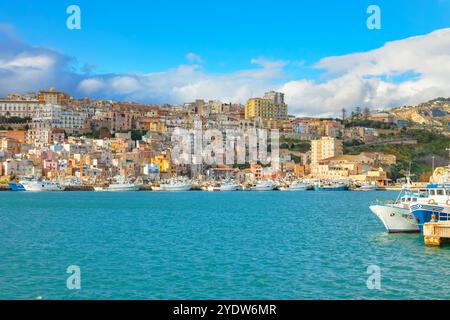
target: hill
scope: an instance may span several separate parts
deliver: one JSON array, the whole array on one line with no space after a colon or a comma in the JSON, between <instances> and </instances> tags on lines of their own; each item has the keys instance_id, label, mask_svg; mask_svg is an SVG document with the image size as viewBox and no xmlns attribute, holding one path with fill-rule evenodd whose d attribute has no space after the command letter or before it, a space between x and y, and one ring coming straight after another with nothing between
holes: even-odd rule
<instances>
[{"instance_id":1,"label":"hill","mask_svg":"<svg viewBox=\"0 0 450 320\"><path fill-rule=\"evenodd\" d=\"M436 127L441 128L447 127L450 120L450 98L444 98L440 97L430 101L419 104L415 106L405 106L392 109L388 112L395 116L396 118L408 121L414 124L418 124L428 126L432 126Z\"/></svg>"}]
</instances>

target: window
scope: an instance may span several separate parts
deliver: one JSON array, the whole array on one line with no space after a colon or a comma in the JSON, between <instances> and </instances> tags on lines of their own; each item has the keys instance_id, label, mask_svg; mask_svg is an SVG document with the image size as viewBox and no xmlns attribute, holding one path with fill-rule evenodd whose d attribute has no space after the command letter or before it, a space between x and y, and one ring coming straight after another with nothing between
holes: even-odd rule
<instances>
[{"instance_id":1,"label":"window","mask_svg":"<svg viewBox=\"0 0 450 320\"><path fill-rule=\"evenodd\" d=\"M444 189L438 189L437 191L437 195L441 195L440 196L445 194L444 191Z\"/></svg>"},{"instance_id":2,"label":"window","mask_svg":"<svg viewBox=\"0 0 450 320\"><path fill-rule=\"evenodd\" d=\"M435 194L435 190L429 190L429 194L432 196L436 195Z\"/></svg>"}]
</instances>

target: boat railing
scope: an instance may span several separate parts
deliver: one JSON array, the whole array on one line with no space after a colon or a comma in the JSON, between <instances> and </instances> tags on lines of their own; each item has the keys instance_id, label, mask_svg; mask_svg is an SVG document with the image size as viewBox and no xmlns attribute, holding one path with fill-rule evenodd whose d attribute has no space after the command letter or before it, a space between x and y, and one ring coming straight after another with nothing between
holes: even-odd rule
<instances>
[{"instance_id":1,"label":"boat railing","mask_svg":"<svg viewBox=\"0 0 450 320\"><path fill-rule=\"evenodd\" d=\"M399 203L393 200L386 200L384 201L376 199L377 200L372 201L371 204L394 204Z\"/></svg>"},{"instance_id":2,"label":"boat railing","mask_svg":"<svg viewBox=\"0 0 450 320\"><path fill-rule=\"evenodd\" d=\"M444 212L439 212L438 215L438 221L449 221L450 219L450 213Z\"/></svg>"}]
</instances>

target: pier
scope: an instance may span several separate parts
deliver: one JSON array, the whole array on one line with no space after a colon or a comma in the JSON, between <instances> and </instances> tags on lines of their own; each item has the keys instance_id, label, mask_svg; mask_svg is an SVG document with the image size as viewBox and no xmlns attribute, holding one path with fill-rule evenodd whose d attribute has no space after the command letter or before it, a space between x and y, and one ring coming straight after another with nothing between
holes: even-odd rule
<instances>
[{"instance_id":1,"label":"pier","mask_svg":"<svg viewBox=\"0 0 450 320\"><path fill-rule=\"evenodd\" d=\"M426 245L430 245L439 246L445 243L450 243L450 221L437 221L435 222L429 222L424 224L423 229L424 241Z\"/></svg>"}]
</instances>

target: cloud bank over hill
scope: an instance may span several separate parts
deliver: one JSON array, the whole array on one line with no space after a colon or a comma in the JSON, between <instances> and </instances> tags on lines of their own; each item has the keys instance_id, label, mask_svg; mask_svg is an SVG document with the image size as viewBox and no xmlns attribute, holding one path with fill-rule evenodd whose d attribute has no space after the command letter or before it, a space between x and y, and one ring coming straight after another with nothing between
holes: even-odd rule
<instances>
[{"instance_id":1,"label":"cloud bank over hill","mask_svg":"<svg viewBox=\"0 0 450 320\"><path fill-rule=\"evenodd\" d=\"M440 29L428 34L385 43L382 47L369 51L324 58L311 66L302 67L316 69L322 72L321 80L301 79L291 79L289 69L295 62L268 59L257 57L251 60L247 69L221 74L209 73L202 65L204 59L199 54L191 52L186 54L186 63L160 72L119 74L93 74L81 71L89 69L79 65L77 59L48 48L32 46L22 42L11 25L0 24L0 96L12 92L21 92L34 91L52 86L68 92L77 97L88 96L109 99L119 99L153 103L181 103L201 98L244 103L249 97L260 96L267 90L278 90L284 92L291 114L323 116L338 115L343 107L349 110L357 106L375 108L414 104L441 96L450 97L450 29Z\"/></svg>"}]
</instances>

